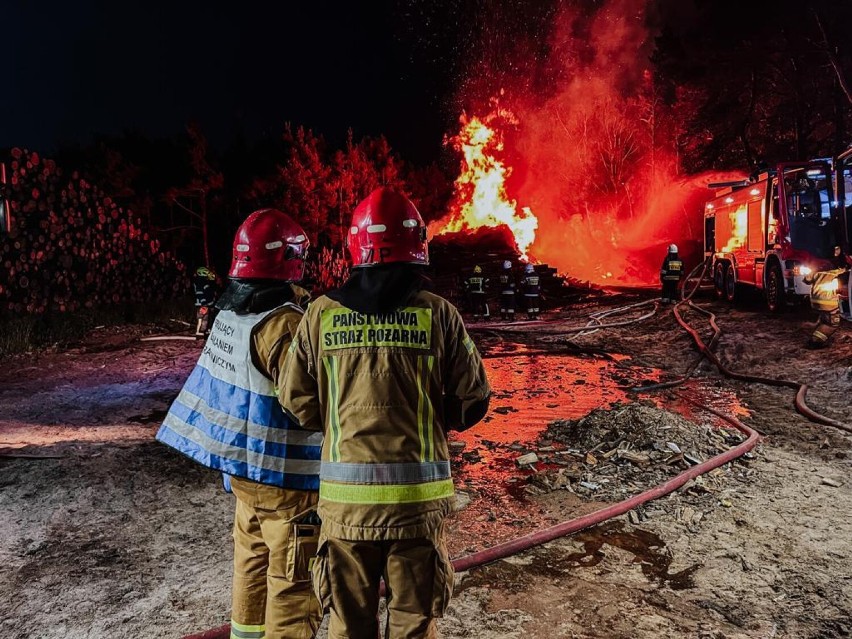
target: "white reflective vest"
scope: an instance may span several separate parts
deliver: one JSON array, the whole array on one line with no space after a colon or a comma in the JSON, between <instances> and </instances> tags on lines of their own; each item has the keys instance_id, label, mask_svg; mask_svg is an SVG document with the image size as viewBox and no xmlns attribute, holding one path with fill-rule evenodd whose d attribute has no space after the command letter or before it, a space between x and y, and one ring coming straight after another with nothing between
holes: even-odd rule
<instances>
[{"instance_id":1,"label":"white reflective vest","mask_svg":"<svg viewBox=\"0 0 852 639\"><path fill-rule=\"evenodd\" d=\"M230 310L219 313L198 362L169 411L157 435L157 439L207 467L235 476L288 489L318 490L322 434L302 429L284 413L278 402L273 382L259 371L251 361L251 330L273 311L256 314L239 315ZM286 304L300 311L299 306Z\"/></svg>"}]
</instances>

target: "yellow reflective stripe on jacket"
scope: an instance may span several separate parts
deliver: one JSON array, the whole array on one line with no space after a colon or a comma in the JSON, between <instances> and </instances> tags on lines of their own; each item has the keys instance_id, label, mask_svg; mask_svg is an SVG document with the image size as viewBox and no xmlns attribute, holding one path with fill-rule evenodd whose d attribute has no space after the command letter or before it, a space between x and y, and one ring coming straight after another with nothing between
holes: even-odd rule
<instances>
[{"instance_id":1,"label":"yellow reflective stripe on jacket","mask_svg":"<svg viewBox=\"0 0 852 639\"><path fill-rule=\"evenodd\" d=\"M418 357L417 364L417 378L418 400L417 416L418 422L418 432L421 446L420 455L421 461L434 461L434 455L433 408L428 391L429 383L435 356Z\"/></svg>"},{"instance_id":2,"label":"yellow reflective stripe on jacket","mask_svg":"<svg viewBox=\"0 0 852 639\"><path fill-rule=\"evenodd\" d=\"M469 335L465 334L464 341L463 339L463 344L467 351L472 354L475 349L475 345Z\"/></svg>"},{"instance_id":3,"label":"yellow reflective stripe on jacket","mask_svg":"<svg viewBox=\"0 0 852 639\"><path fill-rule=\"evenodd\" d=\"M425 502L452 497L454 493L453 483L451 479L419 484L366 485L358 484L343 484L321 481L319 495L321 499L333 502L356 504L396 504Z\"/></svg>"},{"instance_id":4,"label":"yellow reflective stripe on jacket","mask_svg":"<svg viewBox=\"0 0 852 639\"><path fill-rule=\"evenodd\" d=\"M330 434L329 457L330 461L340 461L340 454L339 450L341 433L340 432L339 407L339 395L338 360L337 356L326 356L323 361L328 379L328 387L329 391L327 423L329 424Z\"/></svg>"},{"instance_id":5,"label":"yellow reflective stripe on jacket","mask_svg":"<svg viewBox=\"0 0 852 639\"><path fill-rule=\"evenodd\" d=\"M230 639L265 639L265 625L255 625L241 624L231 619L231 628Z\"/></svg>"}]
</instances>

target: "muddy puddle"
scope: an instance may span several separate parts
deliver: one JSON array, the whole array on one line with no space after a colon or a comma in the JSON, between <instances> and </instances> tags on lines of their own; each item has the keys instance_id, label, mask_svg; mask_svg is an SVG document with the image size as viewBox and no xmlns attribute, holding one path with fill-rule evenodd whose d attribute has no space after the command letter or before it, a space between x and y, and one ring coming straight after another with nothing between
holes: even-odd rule
<instances>
[{"instance_id":1,"label":"muddy puddle","mask_svg":"<svg viewBox=\"0 0 852 639\"><path fill-rule=\"evenodd\" d=\"M531 352L521 345L508 345L502 352L490 353L485 362L493 392L490 412L484 421L465 433L454 433L449 437L456 447L464 443L464 450L453 455L453 470L457 490L462 492L461 501L471 501L449 521L449 541L451 550L456 557L552 525L563 519L566 510L580 516L603 505L562 490L544 503L531 499L525 491L526 477L534 472L532 468L519 469L515 460L524 453L537 451L542 444L538 439L550 422L557 419L576 419L595 409L644 398L693 420L711 421L707 414L671 393L637 395L628 391L631 386L661 381L661 371L631 363L627 356L605 358ZM732 414L746 415L733 393L693 379L678 392L692 400ZM539 471L547 468L539 463L534 468Z\"/></svg>"}]
</instances>

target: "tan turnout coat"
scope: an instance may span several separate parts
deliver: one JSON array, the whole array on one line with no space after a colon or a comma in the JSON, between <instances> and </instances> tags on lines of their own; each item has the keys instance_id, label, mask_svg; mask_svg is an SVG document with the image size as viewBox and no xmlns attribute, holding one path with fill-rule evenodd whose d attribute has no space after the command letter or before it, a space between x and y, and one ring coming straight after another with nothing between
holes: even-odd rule
<instances>
[{"instance_id":1,"label":"tan turnout coat","mask_svg":"<svg viewBox=\"0 0 852 639\"><path fill-rule=\"evenodd\" d=\"M325 535L350 540L387 540L426 537L434 533L450 510L453 493L446 430L460 425L464 409L487 398L490 391L482 361L455 307L441 297L420 291L404 307L390 313L369 315L355 312L324 296L312 303L300 325L287 358L279 396L282 405L304 428L324 431L319 509Z\"/></svg>"}]
</instances>

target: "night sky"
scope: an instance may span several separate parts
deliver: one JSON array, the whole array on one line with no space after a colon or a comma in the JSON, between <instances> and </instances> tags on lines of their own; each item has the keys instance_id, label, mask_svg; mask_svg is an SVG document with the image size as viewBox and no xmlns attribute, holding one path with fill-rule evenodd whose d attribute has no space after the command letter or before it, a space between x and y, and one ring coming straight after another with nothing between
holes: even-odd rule
<instances>
[{"instance_id":1,"label":"night sky","mask_svg":"<svg viewBox=\"0 0 852 639\"><path fill-rule=\"evenodd\" d=\"M401 157L419 164L439 157L444 133L453 132L460 112L475 93L478 99L496 94L504 83L535 76L537 63L543 58L556 6L571 6L590 14L605 5L605 0L364 0L353 2L306 0L225 2L188 0L45 0L5 0L0 15L2 56L6 64L0 112L0 147L24 146L50 153L65 143L87 143L93 134L117 134L128 129L154 138L179 135L190 120L198 121L214 147L222 149L238 136L278 138L287 121L313 128L334 144L340 144L351 126L357 136L384 134ZM721 47L731 39L732 14L748 36L757 16L798 4L798 0L758 0L744 4L735 0L649 0L656 32L661 24L713 33ZM717 27L695 20L695 6L712 7ZM528 88L527 93L546 95L547 84ZM506 60L527 60L528 67L506 64ZM819 2L831 16L831 2Z\"/></svg>"},{"instance_id":2,"label":"night sky","mask_svg":"<svg viewBox=\"0 0 852 639\"><path fill-rule=\"evenodd\" d=\"M117 133L130 128L156 137L178 134L188 120L198 120L214 145L225 145L239 132L250 138L279 135L286 121L313 127L334 141L342 139L350 125L357 134L385 134L395 149L416 160L430 159L439 152L443 133L456 117L447 106L453 92L456 42L465 31L446 27L458 22L445 12L457 3L406 2L389 0L353 3L319 1L214 3L182 0L43 2L9 0L2 11L3 59L7 61L0 133L0 147L18 145L48 151L65 142L86 142L93 133Z\"/></svg>"}]
</instances>

